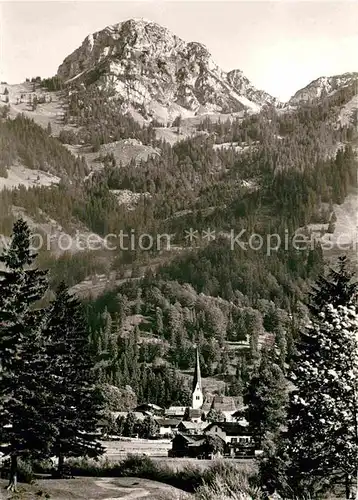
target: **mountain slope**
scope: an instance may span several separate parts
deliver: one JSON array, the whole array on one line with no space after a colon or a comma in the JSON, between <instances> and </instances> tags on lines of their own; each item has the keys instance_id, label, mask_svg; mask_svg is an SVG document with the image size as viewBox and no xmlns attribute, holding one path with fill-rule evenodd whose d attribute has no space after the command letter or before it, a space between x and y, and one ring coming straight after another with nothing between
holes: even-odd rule
<instances>
[{"instance_id":1,"label":"mountain slope","mask_svg":"<svg viewBox=\"0 0 358 500\"><path fill-rule=\"evenodd\" d=\"M306 102L322 98L333 94L339 90L351 84L355 84L358 92L358 73L355 72L327 77L321 77L311 82L305 87L297 91L289 100L289 104L293 105L297 105L303 102Z\"/></svg>"},{"instance_id":2,"label":"mountain slope","mask_svg":"<svg viewBox=\"0 0 358 500\"><path fill-rule=\"evenodd\" d=\"M68 83L95 83L103 87L115 89L118 96L128 105L132 104L141 109L143 113L161 119L161 121L172 120L178 115L187 116L217 111L227 113L245 111L258 112L264 104L277 104L277 100L265 92L257 90L239 69L226 73L216 64L205 46L196 42L187 43L163 27L155 23L141 19L132 19L113 25L86 37L81 46L66 58L59 68L57 76Z\"/></svg>"}]
</instances>

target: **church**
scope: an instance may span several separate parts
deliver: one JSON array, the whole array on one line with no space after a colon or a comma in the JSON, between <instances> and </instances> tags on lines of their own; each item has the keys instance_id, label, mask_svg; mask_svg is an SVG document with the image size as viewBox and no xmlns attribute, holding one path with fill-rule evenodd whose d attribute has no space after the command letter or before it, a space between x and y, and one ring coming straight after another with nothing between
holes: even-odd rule
<instances>
[{"instance_id":1,"label":"church","mask_svg":"<svg viewBox=\"0 0 358 500\"><path fill-rule=\"evenodd\" d=\"M192 404L191 408L197 410L202 408L204 401L204 397L202 387L201 372L200 367L199 352L197 348L196 353L196 362L193 381L192 394Z\"/></svg>"},{"instance_id":2,"label":"church","mask_svg":"<svg viewBox=\"0 0 358 500\"><path fill-rule=\"evenodd\" d=\"M207 393L204 396L201 373L199 352L197 348L196 353L196 359L193 379L191 401L191 407L177 406L171 406L166 412L166 417L171 418L182 419L197 423L205 419L210 410L215 410L223 414L225 421L230 422L235 421L235 417L239 409L238 406L242 406L242 403L237 405L236 398L233 397Z\"/></svg>"}]
</instances>

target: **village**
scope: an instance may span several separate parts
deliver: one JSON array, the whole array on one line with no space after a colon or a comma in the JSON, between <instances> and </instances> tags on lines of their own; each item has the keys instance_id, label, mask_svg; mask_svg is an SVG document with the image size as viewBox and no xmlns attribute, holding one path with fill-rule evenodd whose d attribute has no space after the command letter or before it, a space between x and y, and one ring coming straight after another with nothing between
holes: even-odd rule
<instances>
[{"instance_id":1,"label":"village","mask_svg":"<svg viewBox=\"0 0 358 500\"><path fill-rule=\"evenodd\" d=\"M167 410L149 402L141 404L126 412L110 412L111 425L108 425L108 417L99 423L98 431L105 441L107 449L107 455L134 453L153 456L167 456L173 458L210 459L219 457L242 458L252 458L261 452L256 447L255 439L250 430L249 422L245 418L245 409L240 398L220 395L203 393L199 356L197 351L192 391L192 396L191 406L170 406ZM116 440L128 446L116 446Z\"/></svg>"}]
</instances>

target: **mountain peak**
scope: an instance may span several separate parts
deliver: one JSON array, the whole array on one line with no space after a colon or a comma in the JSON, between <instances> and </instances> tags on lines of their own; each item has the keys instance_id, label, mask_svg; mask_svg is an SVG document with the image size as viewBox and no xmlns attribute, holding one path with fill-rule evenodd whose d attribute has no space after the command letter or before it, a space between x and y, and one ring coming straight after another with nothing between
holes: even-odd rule
<instances>
[{"instance_id":1,"label":"mountain peak","mask_svg":"<svg viewBox=\"0 0 358 500\"><path fill-rule=\"evenodd\" d=\"M133 18L107 27L100 31L86 37L81 46L68 56L60 66L57 75L66 82L71 83L97 84L102 87L114 89L123 102L141 109L144 114L166 122L170 121L180 114L186 116L213 112L230 113L247 111L258 112L263 104L276 104L276 100L267 93L257 90L239 69L226 73L216 64L206 46L198 42L185 42L166 28L152 21L142 18Z\"/></svg>"},{"instance_id":2,"label":"mountain peak","mask_svg":"<svg viewBox=\"0 0 358 500\"><path fill-rule=\"evenodd\" d=\"M294 105L300 104L300 103L314 100L334 93L342 87L349 85L355 81L358 81L358 72L347 72L339 75L328 76L322 76L312 81L306 86L295 93L289 100L289 104Z\"/></svg>"},{"instance_id":3,"label":"mountain peak","mask_svg":"<svg viewBox=\"0 0 358 500\"><path fill-rule=\"evenodd\" d=\"M154 24L160 26L160 25L149 19L142 17L133 17L135 18L130 18L123 22L130 22L136 24L146 24L146 25L150 24Z\"/></svg>"}]
</instances>

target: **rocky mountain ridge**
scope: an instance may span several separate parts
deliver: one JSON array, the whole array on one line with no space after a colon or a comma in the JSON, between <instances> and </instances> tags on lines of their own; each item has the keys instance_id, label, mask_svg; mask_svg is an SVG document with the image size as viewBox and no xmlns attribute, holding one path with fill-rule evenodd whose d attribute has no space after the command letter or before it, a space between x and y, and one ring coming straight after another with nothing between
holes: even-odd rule
<instances>
[{"instance_id":1,"label":"rocky mountain ridge","mask_svg":"<svg viewBox=\"0 0 358 500\"><path fill-rule=\"evenodd\" d=\"M156 23L142 19L132 19L113 25L86 37L81 46L66 58L58 69L57 76L68 83L81 82L86 84L94 83L106 88L113 88L124 104L133 105L142 109L142 113L164 122L173 120L178 115L185 117L212 112L234 113L241 112L258 112L264 104L279 105L278 100L263 91L256 89L240 70L234 70L227 73L216 64L205 46L196 42L186 42Z\"/></svg>"},{"instance_id":2,"label":"rocky mountain ridge","mask_svg":"<svg viewBox=\"0 0 358 500\"><path fill-rule=\"evenodd\" d=\"M313 81L303 88L297 91L289 100L288 104L293 105L297 105L301 103L316 100L333 94L338 90L351 84L357 83L357 95L358 93L358 72L349 72L344 74L327 77L326 76L320 77Z\"/></svg>"}]
</instances>

